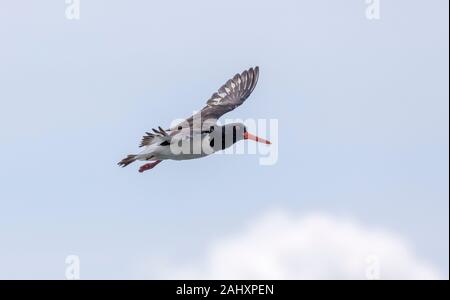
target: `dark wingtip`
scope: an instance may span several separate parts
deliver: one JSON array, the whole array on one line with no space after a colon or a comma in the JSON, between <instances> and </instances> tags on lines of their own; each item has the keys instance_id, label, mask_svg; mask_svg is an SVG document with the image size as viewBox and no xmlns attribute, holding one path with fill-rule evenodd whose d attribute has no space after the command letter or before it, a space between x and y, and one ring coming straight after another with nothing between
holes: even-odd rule
<instances>
[{"instance_id":1,"label":"dark wingtip","mask_svg":"<svg viewBox=\"0 0 450 300\"><path fill-rule=\"evenodd\" d=\"M259 74L259 66L256 66L254 69L254 71L257 78Z\"/></svg>"}]
</instances>

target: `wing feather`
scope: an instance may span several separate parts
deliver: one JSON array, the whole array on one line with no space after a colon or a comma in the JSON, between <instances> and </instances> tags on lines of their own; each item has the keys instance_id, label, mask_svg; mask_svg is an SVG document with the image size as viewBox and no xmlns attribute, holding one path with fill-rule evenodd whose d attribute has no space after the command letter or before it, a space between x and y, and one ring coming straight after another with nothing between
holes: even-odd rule
<instances>
[{"instance_id":1,"label":"wing feather","mask_svg":"<svg viewBox=\"0 0 450 300\"><path fill-rule=\"evenodd\" d=\"M259 75L259 66L245 71L240 74L236 74L233 78L227 81L224 85L219 88L218 92L214 93L207 102L207 105L201 110L204 114L210 117L220 118L224 114L234 109L242 104L251 94L256 86Z\"/></svg>"},{"instance_id":2,"label":"wing feather","mask_svg":"<svg viewBox=\"0 0 450 300\"><path fill-rule=\"evenodd\" d=\"M187 125L191 127L198 126L193 123L194 118L201 118L201 124L202 128L214 125L221 116L233 110L244 103L244 101L248 98L255 88L259 77L259 66L244 71L240 74L236 74L233 78L229 80L219 88L217 92L213 93L206 103L206 105L201 111L187 119L186 121L170 129L176 131L180 126L184 127Z\"/></svg>"}]
</instances>

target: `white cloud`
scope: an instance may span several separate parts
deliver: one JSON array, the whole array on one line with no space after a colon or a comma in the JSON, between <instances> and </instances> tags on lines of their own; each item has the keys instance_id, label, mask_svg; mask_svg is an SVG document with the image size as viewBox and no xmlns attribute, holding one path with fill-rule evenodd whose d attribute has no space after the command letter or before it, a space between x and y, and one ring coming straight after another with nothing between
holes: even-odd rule
<instances>
[{"instance_id":1,"label":"white cloud","mask_svg":"<svg viewBox=\"0 0 450 300\"><path fill-rule=\"evenodd\" d=\"M324 214L310 214L306 216L291 216L282 212L267 214L251 223L241 233L214 241L208 249L204 260L190 266L178 267L165 273L167 278L190 279L366 279L370 278L391 279L439 279L439 273L431 266L417 257L411 247L402 239L391 233L368 228L353 221Z\"/></svg>"}]
</instances>

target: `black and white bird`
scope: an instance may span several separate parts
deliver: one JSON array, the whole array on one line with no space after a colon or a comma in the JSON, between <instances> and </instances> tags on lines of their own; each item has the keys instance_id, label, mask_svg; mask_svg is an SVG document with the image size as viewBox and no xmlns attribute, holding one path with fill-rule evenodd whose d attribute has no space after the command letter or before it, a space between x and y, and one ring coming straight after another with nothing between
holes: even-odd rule
<instances>
[{"instance_id":1,"label":"black and white bird","mask_svg":"<svg viewBox=\"0 0 450 300\"><path fill-rule=\"evenodd\" d=\"M219 126L216 121L223 115L241 105L250 95L256 86L259 75L259 67L254 67L236 75L225 83L207 102L205 107L200 111L176 126L165 130L160 127L152 130L154 132L146 132L142 139L140 146L145 149L138 154L129 155L117 164L124 167L135 161L151 161L140 167L139 172L143 172L153 168L163 160L186 160L204 157L218 151L223 150L231 146L238 141L243 140L251 140L271 145L270 141L260 138L248 132L244 124L240 123L233 123Z\"/></svg>"}]
</instances>

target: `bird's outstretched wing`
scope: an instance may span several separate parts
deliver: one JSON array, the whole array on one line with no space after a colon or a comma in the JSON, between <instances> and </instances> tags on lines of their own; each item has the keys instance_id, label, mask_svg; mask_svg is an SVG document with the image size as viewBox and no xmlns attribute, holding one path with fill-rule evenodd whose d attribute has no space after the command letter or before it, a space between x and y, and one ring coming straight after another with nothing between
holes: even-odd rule
<instances>
[{"instance_id":1,"label":"bird's outstretched wing","mask_svg":"<svg viewBox=\"0 0 450 300\"><path fill-rule=\"evenodd\" d=\"M204 116L217 119L226 113L231 111L242 104L251 94L256 86L259 75L259 66L245 71L240 74L236 74L233 78L229 80L215 93L211 97L207 102L207 104L202 110L202 115L206 115Z\"/></svg>"},{"instance_id":2,"label":"bird's outstretched wing","mask_svg":"<svg viewBox=\"0 0 450 300\"><path fill-rule=\"evenodd\" d=\"M256 86L259 75L259 67L255 67L244 71L240 74L237 74L220 87L218 91L211 96L201 111L188 118L183 122L172 128L164 130L160 127L152 132L148 132L143 137L139 147L148 146L154 143L164 142L168 142L175 136L189 136L193 134L202 134L204 129L215 125L217 120L223 115L241 105L250 95Z\"/></svg>"},{"instance_id":3,"label":"bird's outstretched wing","mask_svg":"<svg viewBox=\"0 0 450 300\"><path fill-rule=\"evenodd\" d=\"M244 71L240 74L236 74L233 78L227 81L217 92L213 94L207 102L205 107L199 112L190 117L184 122L170 129L172 131L176 131L188 126L194 129L200 126L204 128L215 124L217 120L223 115L241 105L250 95L256 86L259 75L259 67L255 67ZM193 122L197 117L202 122Z\"/></svg>"}]
</instances>

